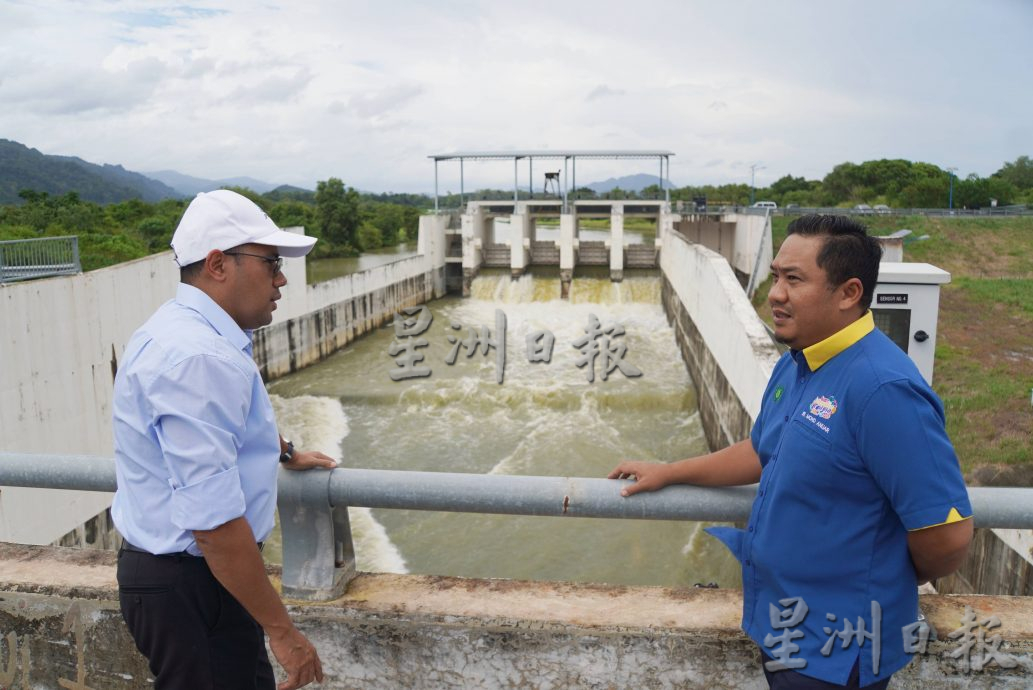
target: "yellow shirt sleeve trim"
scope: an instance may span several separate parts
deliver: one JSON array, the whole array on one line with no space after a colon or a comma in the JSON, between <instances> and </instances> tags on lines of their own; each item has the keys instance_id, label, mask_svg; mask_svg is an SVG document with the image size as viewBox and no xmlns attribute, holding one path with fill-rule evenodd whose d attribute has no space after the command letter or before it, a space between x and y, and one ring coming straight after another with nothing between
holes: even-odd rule
<instances>
[{"instance_id":1,"label":"yellow shirt sleeve trim","mask_svg":"<svg viewBox=\"0 0 1033 690\"><path fill-rule=\"evenodd\" d=\"M972 516L963 517L956 508L952 507L949 512L947 518L944 522L910 530L910 532L918 531L922 530L971 519Z\"/></svg>"}]
</instances>

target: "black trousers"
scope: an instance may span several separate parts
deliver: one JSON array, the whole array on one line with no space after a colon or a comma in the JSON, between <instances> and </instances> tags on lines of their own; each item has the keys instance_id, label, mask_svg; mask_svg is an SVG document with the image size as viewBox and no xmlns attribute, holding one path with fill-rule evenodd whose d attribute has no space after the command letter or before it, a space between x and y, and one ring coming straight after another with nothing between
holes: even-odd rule
<instances>
[{"instance_id":1,"label":"black trousers","mask_svg":"<svg viewBox=\"0 0 1033 690\"><path fill-rule=\"evenodd\" d=\"M184 554L163 555L159 556L122 549L118 556L117 575L121 612L136 645L148 660L157 690L274 690L276 683L266 650L263 630L239 603L213 576L205 559Z\"/></svg>"}]
</instances>

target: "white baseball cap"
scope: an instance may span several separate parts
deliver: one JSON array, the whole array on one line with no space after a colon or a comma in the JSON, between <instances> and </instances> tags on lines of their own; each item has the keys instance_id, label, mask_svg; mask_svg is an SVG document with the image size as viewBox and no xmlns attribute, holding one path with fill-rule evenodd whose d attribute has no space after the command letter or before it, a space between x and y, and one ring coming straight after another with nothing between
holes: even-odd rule
<instances>
[{"instance_id":1,"label":"white baseball cap","mask_svg":"<svg viewBox=\"0 0 1033 690\"><path fill-rule=\"evenodd\" d=\"M308 253L316 242L316 238L281 230L260 207L247 198L233 191L223 189L199 194L189 204L175 231L171 243L178 265L182 267L205 259L212 250L226 250L249 243L277 246L280 256L291 258L302 257Z\"/></svg>"}]
</instances>

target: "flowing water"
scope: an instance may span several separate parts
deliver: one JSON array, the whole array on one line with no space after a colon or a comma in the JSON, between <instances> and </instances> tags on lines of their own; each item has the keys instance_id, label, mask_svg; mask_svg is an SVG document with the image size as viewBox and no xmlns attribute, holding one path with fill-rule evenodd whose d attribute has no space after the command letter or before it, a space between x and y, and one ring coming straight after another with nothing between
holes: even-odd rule
<instances>
[{"instance_id":1,"label":"flowing water","mask_svg":"<svg viewBox=\"0 0 1033 690\"><path fill-rule=\"evenodd\" d=\"M655 274L630 275L621 283L611 283L605 273L575 276L569 300L561 300L558 276L540 274L513 281L505 273L484 273L473 282L471 299L445 298L428 304L434 321L422 336L430 344L420 350L432 375L395 382L388 375L396 366L387 349L395 338L392 326L371 333L321 363L269 384L281 431L301 447L326 450L348 467L504 474L603 477L623 458L674 460L706 452L693 387L659 303L659 282ZM359 570L528 579L568 580L628 584L684 585L715 581L726 587L739 586L739 567L723 547L702 532L700 523L603 519L506 516L354 508L350 510ZM598 362L593 383L576 363L582 352L571 343L584 335L593 314L605 329L616 322L624 328L625 361L642 371L642 377L628 379L617 369L604 382ZM468 357L464 348L452 367L444 362L453 346L448 337L466 338L469 327L487 326L496 340L496 309L506 314L504 383L496 383L496 351ZM550 363L528 361L526 335L545 330L556 336ZM268 553L276 558L275 536Z\"/></svg>"},{"instance_id":2,"label":"flowing water","mask_svg":"<svg viewBox=\"0 0 1033 690\"><path fill-rule=\"evenodd\" d=\"M341 257L317 259L307 259L306 267L307 271L306 282L312 284L355 273L417 255L417 249L416 242L408 242L393 246L385 247L365 252L356 257Z\"/></svg>"}]
</instances>

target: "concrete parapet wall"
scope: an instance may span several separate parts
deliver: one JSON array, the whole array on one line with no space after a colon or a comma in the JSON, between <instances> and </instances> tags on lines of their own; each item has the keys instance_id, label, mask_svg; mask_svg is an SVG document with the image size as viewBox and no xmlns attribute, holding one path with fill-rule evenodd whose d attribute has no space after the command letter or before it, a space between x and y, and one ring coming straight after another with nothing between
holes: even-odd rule
<instances>
[{"instance_id":1,"label":"concrete parapet wall","mask_svg":"<svg viewBox=\"0 0 1033 690\"><path fill-rule=\"evenodd\" d=\"M717 253L672 232L665 235L661 252L661 266L663 278L663 303L669 321L674 325L677 339L699 395L701 419L711 448L718 449L747 437L753 420L759 412L763 393L779 354L727 262Z\"/></svg>"},{"instance_id":2,"label":"concrete parapet wall","mask_svg":"<svg viewBox=\"0 0 1033 690\"><path fill-rule=\"evenodd\" d=\"M467 579L426 576L360 574L345 596L329 603L290 606L291 616L318 648L327 678L320 688L347 689L539 688L764 689L757 648L740 632L741 593L734 590L678 589ZM129 638L118 612L113 553L0 544L0 638L7 644L8 662L0 671L7 688L56 687L65 678L64 687L139 688L149 684L146 664ZM925 595L920 604L941 639L896 677L891 688L953 689L958 688L1026 688L1033 679L1033 601L1026 598ZM1001 618L1002 651L1018 659L1021 665L1008 671L991 664L979 672L961 670L961 660L950 656L959 645L946 636L961 626L967 605L982 619L994 613Z\"/></svg>"},{"instance_id":3,"label":"concrete parapet wall","mask_svg":"<svg viewBox=\"0 0 1033 690\"><path fill-rule=\"evenodd\" d=\"M773 256L770 214L753 214L733 213L724 215L721 221L735 223L736 229L732 257L729 262L735 270L747 276L754 275L754 286L763 283L768 277Z\"/></svg>"},{"instance_id":4,"label":"concrete parapet wall","mask_svg":"<svg viewBox=\"0 0 1033 690\"><path fill-rule=\"evenodd\" d=\"M393 315L403 308L422 304L445 294L445 270L443 266L424 273L408 276L400 271L391 278L396 281L330 304L320 309L256 331L254 335L254 357L266 382L285 375L321 360L366 333L393 319Z\"/></svg>"},{"instance_id":5,"label":"concrete parapet wall","mask_svg":"<svg viewBox=\"0 0 1033 690\"><path fill-rule=\"evenodd\" d=\"M0 285L0 314L4 323L15 326L0 331L0 430L0 451L103 455L112 453L111 411L114 376L129 338L162 303L174 297L180 274L170 251L82 274ZM271 325L256 332L256 359L268 377L276 377L320 359L360 334L388 320L397 309L444 295L445 215L420 218L419 255L348 276L306 287L305 261L298 259L285 261L284 272L288 280ZM110 524L102 513L110 503L110 494L5 487L0 495L0 540L34 544L71 540L80 545L110 546Z\"/></svg>"},{"instance_id":6,"label":"concrete parapet wall","mask_svg":"<svg viewBox=\"0 0 1033 690\"><path fill-rule=\"evenodd\" d=\"M179 273L171 252L164 253L81 274L0 285L0 315L5 326L0 332L0 430L0 450L81 454L110 454L112 447L111 418L114 375L128 339L159 305L173 296ZM97 493L5 488L0 495L0 540L45 543L55 540L105 510L111 497Z\"/></svg>"}]
</instances>

